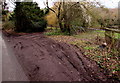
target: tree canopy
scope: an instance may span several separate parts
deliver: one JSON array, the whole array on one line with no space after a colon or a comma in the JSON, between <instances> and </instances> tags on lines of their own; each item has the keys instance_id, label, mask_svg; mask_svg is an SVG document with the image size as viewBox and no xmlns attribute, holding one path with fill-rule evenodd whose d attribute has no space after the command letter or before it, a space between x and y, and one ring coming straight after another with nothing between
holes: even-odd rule
<instances>
[{"instance_id":1,"label":"tree canopy","mask_svg":"<svg viewBox=\"0 0 120 83\"><path fill-rule=\"evenodd\" d=\"M38 7L38 4L34 2L16 2L16 7L14 11L15 13L15 30L19 32L32 32L36 31L34 32L44 31L47 25L47 23L45 19L44 18L44 17L48 11L49 10L44 11L39 8L41 7Z\"/></svg>"},{"instance_id":2,"label":"tree canopy","mask_svg":"<svg viewBox=\"0 0 120 83\"><path fill-rule=\"evenodd\" d=\"M46 2L47 6L48 9L52 11L55 15L57 19L57 22L62 32L69 32L67 33L71 34L71 30L72 32L74 27L72 26L80 26L85 28L83 29L85 29L91 25L92 19L93 17L94 19L94 14L92 14L92 12L93 8L102 7L98 2L90 2L86 1L76 2L69 2L69 0L66 2L64 0L60 2L55 2L53 7L51 9L48 5L48 1Z\"/></svg>"}]
</instances>

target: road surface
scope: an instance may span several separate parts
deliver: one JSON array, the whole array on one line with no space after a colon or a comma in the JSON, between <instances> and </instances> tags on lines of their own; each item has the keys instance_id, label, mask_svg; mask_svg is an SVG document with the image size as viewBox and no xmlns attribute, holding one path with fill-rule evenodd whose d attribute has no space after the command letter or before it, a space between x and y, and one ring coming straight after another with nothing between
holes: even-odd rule
<instances>
[{"instance_id":1,"label":"road surface","mask_svg":"<svg viewBox=\"0 0 120 83\"><path fill-rule=\"evenodd\" d=\"M2 42L1 31L0 32L0 83L1 83L2 79Z\"/></svg>"},{"instance_id":2,"label":"road surface","mask_svg":"<svg viewBox=\"0 0 120 83\"><path fill-rule=\"evenodd\" d=\"M28 81L28 79L23 70L16 57L14 54L14 53L10 47L7 43L7 41L6 43L2 37L2 34L0 34L0 47L3 47L1 48L0 49L1 51L2 49L1 53L2 55L0 57L0 65L2 65L2 71L1 69L0 69L2 72L2 76L0 76L0 81L2 78L2 81ZM1 71L0 73L1 75ZM2 64L1 63L2 61Z\"/></svg>"}]
</instances>

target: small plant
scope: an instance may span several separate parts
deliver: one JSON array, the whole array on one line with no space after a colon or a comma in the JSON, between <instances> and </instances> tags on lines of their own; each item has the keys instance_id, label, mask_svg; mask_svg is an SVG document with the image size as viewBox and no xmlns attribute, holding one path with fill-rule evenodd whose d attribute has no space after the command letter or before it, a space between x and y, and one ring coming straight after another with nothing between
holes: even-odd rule
<instances>
[{"instance_id":1,"label":"small plant","mask_svg":"<svg viewBox=\"0 0 120 83\"><path fill-rule=\"evenodd\" d=\"M94 49L94 47L90 47L86 46L85 48L84 46L84 49L89 50Z\"/></svg>"},{"instance_id":2,"label":"small plant","mask_svg":"<svg viewBox=\"0 0 120 83\"><path fill-rule=\"evenodd\" d=\"M98 30L95 32L99 32L104 33L106 31L102 30Z\"/></svg>"},{"instance_id":3,"label":"small plant","mask_svg":"<svg viewBox=\"0 0 120 83\"><path fill-rule=\"evenodd\" d=\"M3 29L10 30L10 29L14 29L15 26L13 21L8 21L4 23L3 24Z\"/></svg>"}]
</instances>

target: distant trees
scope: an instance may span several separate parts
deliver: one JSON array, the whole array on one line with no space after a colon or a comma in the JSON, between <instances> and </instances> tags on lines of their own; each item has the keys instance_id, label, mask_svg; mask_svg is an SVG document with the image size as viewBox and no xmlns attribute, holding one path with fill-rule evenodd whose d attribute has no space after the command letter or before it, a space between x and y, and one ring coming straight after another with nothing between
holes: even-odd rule
<instances>
[{"instance_id":1,"label":"distant trees","mask_svg":"<svg viewBox=\"0 0 120 83\"><path fill-rule=\"evenodd\" d=\"M32 32L36 31L34 32L44 31L47 25L47 23L45 19L44 18L44 17L48 12L47 8L45 11L44 11L39 8L37 3L33 2L16 2L16 6L14 11L15 15L14 17L15 19L15 31L22 32Z\"/></svg>"},{"instance_id":2,"label":"distant trees","mask_svg":"<svg viewBox=\"0 0 120 83\"><path fill-rule=\"evenodd\" d=\"M47 21L48 26L55 26L53 27L57 26L57 19L55 15L51 10L46 16L45 18Z\"/></svg>"},{"instance_id":3,"label":"distant trees","mask_svg":"<svg viewBox=\"0 0 120 83\"><path fill-rule=\"evenodd\" d=\"M90 23L92 16L91 8L96 7L95 5L97 5L95 4L99 5L98 3L94 3L85 1L81 2L69 2L70 1L68 0L68 2L66 2L64 0L61 2L56 2L54 3L54 7L50 8L48 5L48 1L46 1L47 8L52 11L55 15L57 19L57 22L62 32L68 32L70 35L72 30L73 25L77 26L84 27L85 30L90 24Z\"/></svg>"},{"instance_id":4,"label":"distant trees","mask_svg":"<svg viewBox=\"0 0 120 83\"><path fill-rule=\"evenodd\" d=\"M118 12L117 8L115 9L111 9L103 8L105 9L96 8L95 10L97 13L97 17L98 15L97 19L98 23L102 26L100 27L107 27L111 26L118 25Z\"/></svg>"}]
</instances>

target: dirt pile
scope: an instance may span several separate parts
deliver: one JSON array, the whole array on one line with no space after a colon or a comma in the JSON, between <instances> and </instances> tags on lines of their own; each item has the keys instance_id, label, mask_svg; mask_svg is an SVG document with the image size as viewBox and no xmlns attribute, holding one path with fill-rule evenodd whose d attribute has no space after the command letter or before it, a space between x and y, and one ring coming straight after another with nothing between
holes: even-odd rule
<instances>
[{"instance_id":1,"label":"dirt pile","mask_svg":"<svg viewBox=\"0 0 120 83\"><path fill-rule=\"evenodd\" d=\"M81 53L78 48L71 45L69 45L65 43L58 43L46 37L41 34L30 34L21 36L14 37L16 36L10 36L6 38L9 39L9 43L10 43L12 48L14 49L15 53L26 74L31 81L80 81L84 83L85 82L91 82L95 81L100 82L104 81L107 82L109 81L109 83L113 81L114 83L114 80L108 80L108 79L103 72L95 62L87 58L83 55Z\"/></svg>"}]
</instances>

